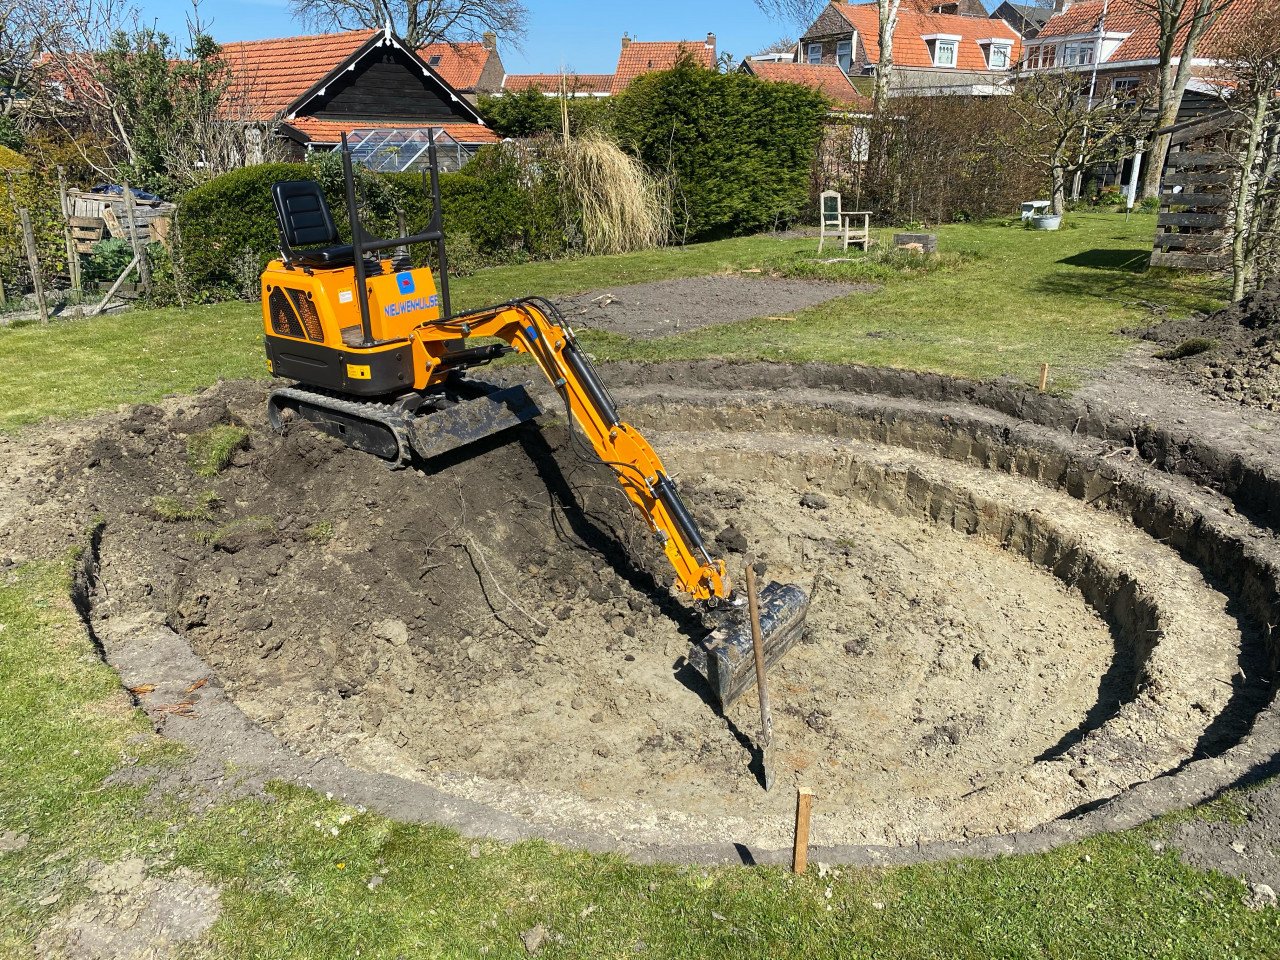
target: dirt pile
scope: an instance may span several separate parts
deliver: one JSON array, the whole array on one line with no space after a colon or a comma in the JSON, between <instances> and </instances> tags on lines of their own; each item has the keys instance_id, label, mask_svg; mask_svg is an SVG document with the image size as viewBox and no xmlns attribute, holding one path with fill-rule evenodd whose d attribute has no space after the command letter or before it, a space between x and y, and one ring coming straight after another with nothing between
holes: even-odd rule
<instances>
[{"instance_id":1,"label":"dirt pile","mask_svg":"<svg viewBox=\"0 0 1280 960\"><path fill-rule=\"evenodd\" d=\"M1163 346L1160 357L1168 362L1175 379L1193 384L1214 397L1272 410L1280 409L1280 278L1276 278L1261 289L1211 315L1164 322L1142 333L1143 338Z\"/></svg>"}]
</instances>

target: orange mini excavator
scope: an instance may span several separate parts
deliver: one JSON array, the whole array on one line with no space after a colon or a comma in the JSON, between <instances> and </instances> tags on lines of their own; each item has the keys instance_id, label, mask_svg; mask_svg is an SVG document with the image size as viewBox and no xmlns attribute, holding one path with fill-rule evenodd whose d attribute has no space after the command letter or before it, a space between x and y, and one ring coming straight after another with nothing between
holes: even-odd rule
<instances>
[{"instance_id":1,"label":"orange mini excavator","mask_svg":"<svg viewBox=\"0 0 1280 960\"><path fill-rule=\"evenodd\" d=\"M434 137L430 138L429 167L432 214L426 231L410 236L378 240L360 225L351 153L344 137L341 152L352 243L343 245L319 184L312 181L278 182L272 189L281 235L281 258L270 263L261 277L266 354L273 375L296 382L270 393L267 415L276 430L297 417L396 467L435 457L536 418L544 412L522 386L502 388L468 376L467 371L515 350L533 359L562 399L572 424L576 423L660 541L682 592L705 605L714 629L691 649L689 659L725 707L756 681L752 641L742 603L736 601L723 561L713 557L659 457L638 431L625 423L585 352L553 303L536 296L454 315L451 310ZM770 583L759 596L766 665L777 661L802 633L809 598L798 586ZM413 267L406 251L415 244L435 244L439 271L439 289L429 267Z\"/></svg>"}]
</instances>

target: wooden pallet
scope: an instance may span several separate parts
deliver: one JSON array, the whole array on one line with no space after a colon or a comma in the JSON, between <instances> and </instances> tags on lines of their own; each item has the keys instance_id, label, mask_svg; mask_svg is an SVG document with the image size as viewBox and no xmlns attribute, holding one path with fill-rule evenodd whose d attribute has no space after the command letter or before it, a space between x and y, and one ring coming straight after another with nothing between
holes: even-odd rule
<instances>
[{"instance_id":1,"label":"wooden pallet","mask_svg":"<svg viewBox=\"0 0 1280 960\"><path fill-rule=\"evenodd\" d=\"M100 217L90 217L72 216L68 218L77 252L84 254L91 253L96 245L103 239L106 231L106 222Z\"/></svg>"},{"instance_id":2,"label":"wooden pallet","mask_svg":"<svg viewBox=\"0 0 1280 960\"><path fill-rule=\"evenodd\" d=\"M1170 130L1171 144L1162 177L1160 198L1161 204L1150 264L1178 269L1208 271L1224 269L1228 264L1228 245L1230 241L1233 171L1233 139L1229 116L1211 116L1177 125Z\"/></svg>"}]
</instances>

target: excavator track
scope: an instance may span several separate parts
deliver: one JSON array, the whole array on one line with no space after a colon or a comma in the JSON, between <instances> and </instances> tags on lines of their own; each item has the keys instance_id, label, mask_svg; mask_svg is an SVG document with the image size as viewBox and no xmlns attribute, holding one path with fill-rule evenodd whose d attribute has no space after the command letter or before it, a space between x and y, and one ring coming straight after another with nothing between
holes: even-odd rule
<instances>
[{"instance_id":1,"label":"excavator track","mask_svg":"<svg viewBox=\"0 0 1280 960\"><path fill-rule=\"evenodd\" d=\"M415 456L426 461L534 419L544 412L522 386L499 388L485 382L467 379L454 384L454 400L441 395L424 398L426 413L408 412L403 407L385 403L353 400L322 390L297 386L273 390L268 399L268 420L275 431L282 431L290 414L309 422L352 447L379 457L396 469L408 466Z\"/></svg>"},{"instance_id":2,"label":"excavator track","mask_svg":"<svg viewBox=\"0 0 1280 960\"><path fill-rule=\"evenodd\" d=\"M320 390L295 386L273 390L268 399L268 419L273 429L282 432L289 418L286 412L314 424L320 429L354 448L379 457L395 468L405 467L411 459L412 452L410 419L389 404L350 400Z\"/></svg>"}]
</instances>

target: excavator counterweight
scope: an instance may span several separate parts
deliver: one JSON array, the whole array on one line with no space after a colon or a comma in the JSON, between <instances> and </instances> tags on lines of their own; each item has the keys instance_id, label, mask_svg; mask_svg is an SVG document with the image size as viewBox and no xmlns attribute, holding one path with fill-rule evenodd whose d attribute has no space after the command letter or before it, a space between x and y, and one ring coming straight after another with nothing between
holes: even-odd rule
<instances>
[{"instance_id":1,"label":"excavator counterweight","mask_svg":"<svg viewBox=\"0 0 1280 960\"><path fill-rule=\"evenodd\" d=\"M272 187L281 233L281 258L269 264L262 277L265 346L272 373L297 382L271 392L267 417L276 430L299 418L396 467L441 456L539 417L543 410L523 387L499 387L468 376L467 371L513 351L529 355L557 393L571 422L591 446L591 452L614 471L622 490L655 535L675 573L675 587L708 609L717 626L689 652L689 662L704 676L722 706L727 706L755 682L750 626L721 560L713 556L661 459L641 434L625 422L588 356L554 305L536 296L454 315L451 310L434 146L430 146L430 191L434 205L429 227L420 234L383 240L370 236L360 223L349 149L342 147L352 244L342 246L320 186L310 181L285 181ZM760 594L766 666L774 664L802 634L808 598L798 586L771 583ZM409 246L426 243L436 245L440 288L429 267L414 267L406 255Z\"/></svg>"}]
</instances>

